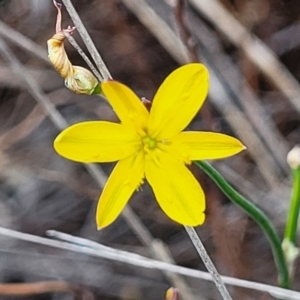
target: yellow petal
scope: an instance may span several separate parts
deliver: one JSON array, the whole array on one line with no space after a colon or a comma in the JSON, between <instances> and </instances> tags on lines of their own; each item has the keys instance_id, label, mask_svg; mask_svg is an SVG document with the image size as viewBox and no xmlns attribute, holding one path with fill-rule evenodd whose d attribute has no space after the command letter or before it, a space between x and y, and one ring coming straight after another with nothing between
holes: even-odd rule
<instances>
[{"instance_id":1,"label":"yellow petal","mask_svg":"<svg viewBox=\"0 0 300 300\"><path fill-rule=\"evenodd\" d=\"M106 81L101 84L102 90L108 101L111 105L119 118L122 124L141 128L145 128L148 122L149 114L147 110L142 102L134 92L126 86L116 81Z\"/></svg>"},{"instance_id":2,"label":"yellow petal","mask_svg":"<svg viewBox=\"0 0 300 300\"><path fill-rule=\"evenodd\" d=\"M148 156L146 158L145 172L146 178L153 190L157 200L160 206L167 216L178 223L189 226L196 226L202 224L205 218L204 212L205 208L205 196L200 185L190 171L184 165L165 153L158 150L159 154L157 154L155 158Z\"/></svg>"},{"instance_id":3,"label":"yellow petal","mask_svg":"<svg viewBox=\"0 0 300 300\"><path fill-rule=\"evenodd\" d=\"M93 162L110 162L122 159L134 153L139 148L140 142L139 136L133 131L128 130L128 129L120 124L110 122L98 121L92 121L88 122L83 122L70 126L58 135L54 142L54 149L62 156L75 161L88 163Z\"/></svg>"},{"instance_id":4,"label":"yellow petal","mask_svg":"<svg viewBox=\"0 0 300 300\"><path fill-rule=\"evenodd\" d=\"M100 198L97 209L96 218L97 225L100 230L113 222L119 215L125 206L129 199L133 193L142 183L144 176L144 153L141 151L131 156L119 161L108 179Z\"/></svg>"},{"instance_id":5,"label":"yellow petal","mask_svg":"<svg viewBox=\"0 0 300 300\"><path fill-rule=\"evenodd\" d=\"M224 134L211 132L190 132L181 132L176 136L170 139L171 149L175 151L178 156L179 157L186 162L193 160L216 159L228 157L234 155L247 148L240 141L233 137Z\"/></svg>"},{"instance_id":6,"label":"yellow petal","mask_svg":"<svg viewBox=\"0 0 300 300\"><path fill-rule=\"evenodd\" d=\"M155 138L168 138L174 136L185 128L190 122L202 105L207 95L208 89L208 72L204 65L195 63L191 64L185 65L177 69L168 76L162 84L155 95L151 109L148 128L149 128L149 135Z\"/></svg>"}]
</instances>

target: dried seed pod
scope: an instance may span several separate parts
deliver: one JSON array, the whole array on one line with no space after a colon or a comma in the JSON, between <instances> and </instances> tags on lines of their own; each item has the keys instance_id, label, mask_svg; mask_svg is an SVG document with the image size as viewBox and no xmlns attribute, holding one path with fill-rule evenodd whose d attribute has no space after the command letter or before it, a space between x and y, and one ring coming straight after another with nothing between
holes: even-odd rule
<instances>
[{"instance_id":1,"label":"dried seed pod","mask_svg":"<svg viewBox=\"0 0 300 300\"><path fill-rule=\"evenodd\" d=\"M87 69L79 66L73 66L69 59L64 47L64 41L66 37L65 32L72 34L76 27L68 27L64 32L61 28L61 22L62 18L61 11L61 5L54 1L53 2L58 11L57 19L56 24L56 33L47 41L48 49L48 56L53 65L56 70L65 80L65 84L67 88L78 94L92 94L99 93L100 89L100 85L98 81L94 75Z\"/></svg>"}]
</instances>

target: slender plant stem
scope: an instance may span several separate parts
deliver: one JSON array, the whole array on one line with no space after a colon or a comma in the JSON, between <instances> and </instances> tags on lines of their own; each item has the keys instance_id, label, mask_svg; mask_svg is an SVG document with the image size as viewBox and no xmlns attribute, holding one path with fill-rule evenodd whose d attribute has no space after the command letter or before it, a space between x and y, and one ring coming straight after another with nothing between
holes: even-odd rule
<instances>
[{"instance_id":1,"label":"slender plant stem","mask_svg":"<svg viewBox=\"0 0 300 300\"><path fill-rule=\"evenodd\" d=\"M217 288L221 295L224 300L232 300L232 299L218 272L208 254L207 253L205 248L197 233L193 227L185 226L184 226L193 244L202 260L211 276Z\"/></svg>"},{"instance_id":2,"label":"slender plant stem","mask_svg":"<svg viewBox=\"0 0 300 300\"><path fill-rule=\"evenodd\" d=\"M295 168L297 169L292 169L293 185L292 189L293 188L290 207L287 220L285 231L285 238L294 244L296 244L297 230L298 220L300 209L300 168Z\"/></svg>"},{"instance_id":3,"label":"slender plant stem","mask_svg":"<svg viewBox=\"0 0 300 300\"><path fill-rule=\"evenodd\" d=\"M99 81L100 82L104 81L103 80L102 76L100 74L88 57L83 51L74 38L66 31L64 33L66 37L70 43L76 50L84 60L92 71L93 73Z\"/></svg>"},{"instance_id":4,"label":"slender plant stem","mask_svg":"<svg viewBox=\"0 0 300 300\"><path fill-rule=\"evenodd\" d=\"M284 239L282 243L282 247L284 252L286 261L288 265L290 278L291 282L293 280L295 272L295 260L299 257L300 251L296 246L297 238L297 232L298 222L300 210L300 145L296 145L288 154L287 157L287 161L291 169L292 173L293 182L291 199L290 203L290 207L287 218L285 233Z\"/></svg>"},{"instance_id":5,"label":"slender plant stem","mask_svg":"<svg viewBox=\"0 0 300 300\"><path fill-rule=\"evenodd\" d=\"M62 0L62 1L75 25L77 30L91 55L101 74L105 81L106 80L113 78L112 77L109 71L100 55L95 46L84 25L83 24L72 3L71 0Z\"/></svg>"},{"instance_id":6,"label":"slender plant stem","mask_svg":"<svg viewBox=\"0 0 300 300\"><path fill-rule=\"evenodd\" d=\"M207 162L203 161L195 161L195 164L205 172L218 186L227 197L234 203L244 210L261 228L267 237L269 241L272 251L279 275L279 283L281 287L288 288L290 285L290 281L287 263L286 262L280 239L275 229L272 224L271 220L261 210L240 194L231 186L228 183L216 169Z\"/></svg>"}]
</instances>

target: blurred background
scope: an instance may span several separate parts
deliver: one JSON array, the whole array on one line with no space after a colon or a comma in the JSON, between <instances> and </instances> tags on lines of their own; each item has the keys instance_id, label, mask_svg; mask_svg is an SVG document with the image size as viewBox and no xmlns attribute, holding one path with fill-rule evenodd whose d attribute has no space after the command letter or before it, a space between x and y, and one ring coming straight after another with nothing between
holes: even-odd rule
<instances>
[{"instance_id":1,"label":"blurred background","mask_svg":"<svg viewBox=\"0 0 300 300\"><path fill-rule=\"evenodd\" d=\"M114 78L129 85L139 96L151 99L163 79L180 64L198 59L207 65L211 73L210 94L202 109L190 125L190 129L220 131L237 137L248 147L247 151L232 158L213 162L215 166L234 187L256 204L268 215L281 235L284 229L291 191L290 169L286 161L287 152L300 141L300 37L299 0L231 0L209 1L206 8L197 7L197 1L186 1L181 8L178 1L164 0L133 1L109 0L74 0L72 2ZM104 99L96 96L79 96L66 89L63 81L47 60L46 42L55 33L56 10L51 0L1 0L0 8L0 226L46 238L46 231L52 229L89 239L116 248L158 259L162 256L178 265L194 269L205 270L184 229L167 218L159 208L147 183L130 199L130 206L137 217L137 226L144 226L148 238L139 235L126 218L121 217L104 231L96 231L95 209L101 190L96 182L82 165L65 160L55 153L52 146L54 139L59 132L41 105L40 99L27 85L23 77L32 79L42 98L54 105L70 124L83 120L103 119L117 121L116 116ZM0 283L23 283L54 280L67 282L90 291L96 299L164 299L166 290L171 286L177 286L181 295L180 299L221 299L212 283L186 276L172 276L163 272L72 252L0 235ZM221 274L238 278L276 285L277 274L269 244L258 226L224 196L210 179L197 168L191 167L207 195L207 220L197 231ZM233 299L272 299L271 295L246 289L229 287ZM66 48L73 65L87 66L76 51L66 40ZM23 299L74 299L70 294L48 293ZM5 48L24 69L16 73L5 52ZM300 268L298 259L293 289L300 290ZM63 7L63 28L74 24ZM216 3L225 9L226 14L220 14L209 3ZM115 164L101 164L104 173L109 174ZM86 49L76 30L73 36L86 53ZM0 299L21 299L16 295ZM180 45L179 35L185 42ZM190 50L185 52L183 44Z\"/></svg>"}]
</instances>

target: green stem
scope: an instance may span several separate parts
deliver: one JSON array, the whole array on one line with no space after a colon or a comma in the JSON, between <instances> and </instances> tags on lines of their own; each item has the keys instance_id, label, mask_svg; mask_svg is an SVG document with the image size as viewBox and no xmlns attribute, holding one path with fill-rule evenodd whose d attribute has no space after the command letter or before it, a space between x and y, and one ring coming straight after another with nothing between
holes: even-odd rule
<instances>
[{"instance_id":1,"label":"green stem","mask_svg":"<svg viewBox=\"0 0 300 300\"><path fill-rule=\"evenodd\" d=\"M268 217L261 210L240 194L234 189L228 183L216 169L207 162L203 161L195 161L195 164L205 172L217 185L222 191L230 200L241 208L259 225L266 235L270 243L272 251L279 275L279 283L281 287L288 288L290 284L288 269L282 247L280 239L276 231Z\"/></svg>"},{"instance_id":2,"label":"green stem","mask_svg":"<svg viewBox=\"0 0 300 300\"><path fill-rule=\"evenodd\" d=\"M296 168L298 169L292 169L293 183L293 188L290 207L287 220L285 231L285 235L284 237L295 245L296 244L297 230L298 220L300 209L300 168Z\"/></svg>"},{"instance_id":3,"label":"green stem","mask_svg":"<svg viewBox=\"0 0 300 300\"><path fill-rule=\"evenodd\" d=\"M102 93L101 85L99 82L94 89L92 93L92 95L101 95Z\"/></svg>"}]
</instances>

